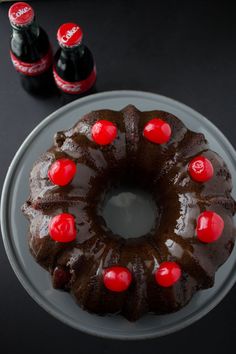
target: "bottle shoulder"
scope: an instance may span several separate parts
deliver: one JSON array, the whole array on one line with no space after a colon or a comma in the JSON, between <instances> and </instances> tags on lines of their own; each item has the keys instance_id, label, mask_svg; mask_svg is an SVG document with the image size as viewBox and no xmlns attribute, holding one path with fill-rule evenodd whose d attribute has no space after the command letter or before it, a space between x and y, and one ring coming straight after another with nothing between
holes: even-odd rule
<instances>
[{"instance_id":1,"label":"bottle shoulder","mask_svg":"<svg viewBox=\"0 0 236 354\"><path fill-rule=\"evenodd\" d=\"M28 62L34 62L40 59L47 54L50 49L50 44L47 33L40 27L38 29L38 34L33 33L26 31L13 31L11 38L10 44L11 50L15 56L23 61Z\"/></svg>"},{"instance_id":2,"label":"bottle shoulder","mask_svg":"<svg viewBox=\"0 0 236 354\"><path fill-rule=\"evenodd\" d=\"M86 79L92 71L94 67L94 59L92 54L90 50L87 46L83 45L83 50L79 51L75 51L71 50L70 51L59 48L56 53L54 57L54 67L58 75L63 79L69 82L81 81Z\"/></svg>"}]
</instances>

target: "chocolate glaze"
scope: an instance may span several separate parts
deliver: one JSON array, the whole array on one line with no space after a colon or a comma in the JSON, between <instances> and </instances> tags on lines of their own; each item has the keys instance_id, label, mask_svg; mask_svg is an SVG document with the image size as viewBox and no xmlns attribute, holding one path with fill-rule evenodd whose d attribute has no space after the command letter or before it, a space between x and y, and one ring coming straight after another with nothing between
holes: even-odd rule
<instances>
[{"instance_id":1,"label":"chocolate glaze","mask_svg":"<svg viewBox=\"0 0 236 354\"><path fill-rule=\"evenodd\" d=\"M130 105L120 111L102 110L88 113L71 129L55 134L54 145L35 163L30 176L30 196L23 206L23 211L30 221L29 243L30 249L37 262L51 273L54 287L70 291L82 308L98 314L119 313L133 322L147 312L162 314L177 311L188 303L196 291L212 287L216 270L226 261L232 251L235 239L233 220L235 203L230 194L232 187L230 173L222 158L210 149L204 135L188 130L180 120L171 114L161 111L142 112ZM137 185L150 191L157 203L159 214L155 229L140 237L125 239L112 233L97 212L97 208L107 190L118 183ZM214 210L224 219L225 225L221 238L215 243L205 244L198 241L195 234L196 221L199 213L205 210ZM61 244L52 240L48 234L48 223L52 217L63 212L69 212L75 216L78 233L76 241L68 244ZM105 288L102 281L103 269L113 265L120 265L129 268L133 275L133 280L129 289L122 293L113 293ZM69 157L77 163L77 173L73 181L65 187L53 186L47 175L49 166L59 157ZM143 138L142 133L145 124L154 117L158 117L168 122L173 130L170 142L162 145L154 144ZM169 288L159 287L155 281L154 272L162 261L175 261L180 264L183 274L180 281ZM198 154L206 156L213 164L215 173L213 178L205 183L194 182L188 175L187 168L189 161ZM118 128L118 136L111 145L99 146L91 140L91 126L99 119L106 119L115 123Z\"/></svg>"}]
</instances>

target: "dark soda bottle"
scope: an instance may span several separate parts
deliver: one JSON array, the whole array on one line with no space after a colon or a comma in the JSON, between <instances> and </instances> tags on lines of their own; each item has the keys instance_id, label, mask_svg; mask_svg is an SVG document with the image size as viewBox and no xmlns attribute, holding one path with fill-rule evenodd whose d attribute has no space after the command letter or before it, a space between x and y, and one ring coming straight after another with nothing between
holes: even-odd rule
<instances>
[{"instance_id":1,"label":"dark soda bottle","mask_svg":"<svg viewBox=\"0 0 236 354\"><path fill-rule=\"evenodd\" d=\"M92 54L88 47L82 43L83 33L81 27L74 23L65 23L58 29L57 38L60 47L56 53L54 59L54 63L53 72L55 81L57 86L61 92L65 103L76 98L95 92L96 68Z\"/></svg>"},{"instance_id":2,"label":"dark soda bottle","mask_svg":"<svg viewBox=\"0 0 236 354\"><path fill-rule=\"evenodd\" d=\"M23 87L30 93L44 95L52 92L55 86L52 73L52 62L53 60L52 51L47 34L36 22L33 8L28 4L24 2L17 2L12 5L9 10L9 18L12 28L11 46L10 54L12 62L17 72L19 73Z\"/></svg>"}]
</instances>

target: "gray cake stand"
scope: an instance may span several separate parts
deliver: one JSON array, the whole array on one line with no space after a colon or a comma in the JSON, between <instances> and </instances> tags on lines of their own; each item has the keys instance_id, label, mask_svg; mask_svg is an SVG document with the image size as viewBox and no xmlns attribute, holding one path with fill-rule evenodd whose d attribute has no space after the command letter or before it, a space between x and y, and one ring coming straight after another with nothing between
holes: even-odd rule
<instances>
[{"instance_id":1,"label":"gray cake stand","mask_svg":"<svg viewBox=\"0 0 236 354\"><path fill-rule=\"evenodd\" d=\"M233 181L236 181L236 154L232 146L224 136L214 125L201 115L185 105L166 97L150 93L134 91L111 91L97 94L80 99L56 111L39 124L26 139L16 154L9 168L3 188L1 204L1 225L4 244L10 262L18 278L26 290L38 304L51 314L63 322L81 331L102 337L118 339L144 339L156 337L172 333L189 325L204 316L220 302L233 285L236 279L236 247L228 260L217 273L214 288L199 292L185 308L173 314L158 316L150 314L145 316L135 323L131 323L120 316L110 315L102 317L85 312L77 305L69 294L52 288L49 274L36 263L30 254L26 239L28 224L21 212L20 207L27 197L29 192L28 187L28 181L29 173L34 161L43 152L52 145L52 138L55 132L71 127L79 118L89 111L106 108L118 110L129 104L133 104L141 110L151 110L155 109L169 111L177 116L191 129L205 134L212 149L219 153L225 160L231 172ZM236 198L236 190L234 189L233 194Z\"/></svg>"}]
</instances>

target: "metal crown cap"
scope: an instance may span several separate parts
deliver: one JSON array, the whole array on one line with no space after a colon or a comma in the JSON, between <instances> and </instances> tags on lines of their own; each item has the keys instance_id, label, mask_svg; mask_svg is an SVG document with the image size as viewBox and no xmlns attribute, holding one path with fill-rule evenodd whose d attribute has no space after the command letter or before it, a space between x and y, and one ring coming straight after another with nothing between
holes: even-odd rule
<instances>
[{"instance_id":1,"label":"metal crown cap","mask_svg":"<svg viewBox=\"0 0 236 354\"><path fill-rule=\"evenodd\" d=\"M32 7L28 4L24 2L16 2L18 3L14 3L9 9L8 15L11 23L18 26L22 26L30 24L33 21L34 17L34 11Z\"/></svg>"},{"instance_id":2,"label":"metal crown cap","mask_svg":"<svg viewBox=\"0 0 236 354\"><path fill-rule=\"evenodd\" d=\"M83 35L83 31L82 31L81 27L74 23L65 23L59 27L57 34L57 39L59 43L60 46L67 47L72 47L77 45L81 43Z\"/></svg>"}]
</instances>

